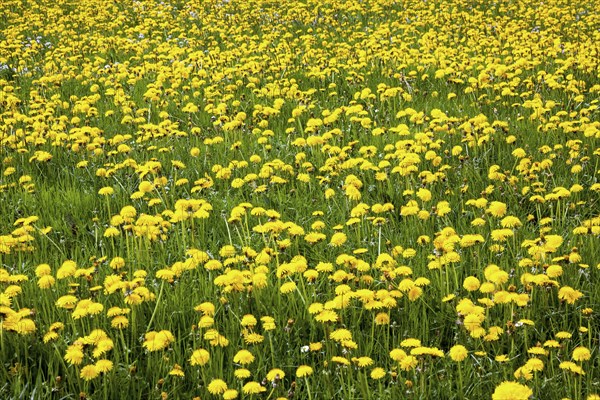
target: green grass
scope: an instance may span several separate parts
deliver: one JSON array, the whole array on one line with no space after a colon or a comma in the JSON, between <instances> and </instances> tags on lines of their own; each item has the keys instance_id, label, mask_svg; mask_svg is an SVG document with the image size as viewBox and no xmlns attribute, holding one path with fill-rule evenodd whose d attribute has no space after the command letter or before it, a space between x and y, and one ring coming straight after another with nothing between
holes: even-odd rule
<instances>
[{"instance_id":1,"label":"green grass","mask_svg":"<svg viewBox=\"0 0 600 400\"><path fill-rule=\"evenodd\" d=\"M340 1L310 2L157 2L108 4L92 0L77 4L41 1L3 3L0 41L0 361L1 398L103 399L228 398L234 392L212 393L211 381L221 379L242 398L363 399L502 398L503 381L515 381L531 389L535 399L595 399L600 392L598 352L599 262L598 255L599 77L596 3L434 2ZM77 318L76 303L87 299L102 306L98 313ZM195 218L175 206L197 199L207 213ZM113 367L86 380L85 368L104 358ZM104 331L111 348L95 356L94 330ZM190 359L196 349L207 349L211 360L198 366ZM208 301L215 307L212 327L197 306ZM111 307L125 308L126 326L116 327ZM449 356L454 345L463 345L469 353L462 362ZM247 366L233 360L242 348L255 357ZM174 339L151 343L147 338L166 330ZM84 356L79 365L68 357L79 344ZM463 283L469 275L484 285L471 291ZM341 328L350 331L349 342L333 339ZM329 243L336 231L346 234L344 243ZM68 294L76 297L72 308L59 306ZM249 393L248 382L260 383L263 393ZM312 374L297 377L300 366L310 366ZM505 216L515 216L521 224L508 227ZM401 343L409 337L421 341L415 348ZM64 274L67 259L76 262L73 272ZM54 278L52 284L37 283L45 273ZM266 379L275 367L286 376ZM324 237L313 244L309 233L320 232ZM506 212L496 212L496 201L506 205ZM249 314L258 322L242 327ZM518 294L524 302L501 300ZM274 330L260 318L273 317ZM496 238L506 224L506 240ZM211 328L221 337L211 344ZM104 235L112 225L119 236ZM251 376L238 377L243 366ZM115 193L100 195L109 186Z\"/></svg>"}]
</instances>

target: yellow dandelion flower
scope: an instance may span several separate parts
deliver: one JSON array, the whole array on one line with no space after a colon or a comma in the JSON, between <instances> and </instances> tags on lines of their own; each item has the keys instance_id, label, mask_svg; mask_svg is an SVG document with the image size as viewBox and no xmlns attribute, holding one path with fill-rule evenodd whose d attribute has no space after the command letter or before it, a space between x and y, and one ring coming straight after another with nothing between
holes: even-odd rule
<instances>
[{"instance_id":1,"label":"yellow dandelion flower","mask_svg":"<svg viewBox=\"0 0 600 400\"><path fill-rule=\"evenodd\" d=\"M96 362L95 366L97 371L101 373L105 373L111 371L113 368L113 362L109 360L105 359L101 359Z\"/></svg>"},{"instance_id":2,"label":"yellow dandelion flower","mask_svg":"<svg viewBox=\"0 0 600 400\"><path fill-rule=\"evenodd\" d=\"M347 240L347 235L342 232L337 232L332 235L329 245L336 247L342 246Z\"/></svg>"},{"instance_id":3,"label":"yellow dandelion flower","mask_svg":"<svg viewBox=\"0 0 600 400\"><path fill-rule=\"evenodd\" d=\"M359 367L364 367L368 366L373 365L374 362L373 359L367 356L362 356L364 357L357 357L352 359L353 362Z\"/></svg>"},{"instance_id":4,"label":"yellow dandelion flower","mask_svg":"<svg viewBox=\"0 0 600 400\"><path fill-rule=\"evenodd\" d=\"M591 356L591 353L589 349L585 347L579 347L575 348L572 353L572 359L576 361L585 361L590 360Z\"/></svg>"},{"instance_id":5,"label":"yellow dandelion flower","mask_svg":"<svg viewBox=\"0 0 600 400\"><path fill-rule=\"evenodd\" d=\"M279 289L282 294L288 294L296 290L297 286L295 282L291 281L289 281L284 283L283 283Z\"/></svg>"},{"instance_id":6,"label":"yellow dandelion flower","mask_svg":"<svg viewBox=\"0 0 600 400\"><path fill-rule=\"evenodd\" d=\"M181 366L177 364L175 364L172 369L169 373L170 376L174 376L183 377L185 376L185 374Z\"/></svg>"},{"instance_id":7,"label":"yellow dandelion flower","mask_svg":"<svg viewBox=\"0 0 600 400\"><path fill-rule=\"evenodd\" d=\"M388 313L380 312L382 313L379 313L375 316L374 321L376 325L386 325L390 323L390 317Z\"/></svg>"},{"instance_id":8,"label":"yellow dandelion flower","mask_svg":"<svg viewBox=\"0 0 600 400\"><path fill-rule=\"evenodd\" d=\"M242 392L245 394L256 394L261 393L266 391L267 389L259 383L254 381L250 381L245 384L242 388Z\"/></svg>"},{"instance_id":9,"label":"yellow dandelion flower","mask_svg":"<svg viewBox=\"0 0 600 400\"><path fill-rule=\"evenodd\" d=\"M283 379L285 377L285 373L281 369L275 368L269 371L266 376L267 380L272 382L275 381Z\"/></svg>"},{"instance_id":10,"label":"yellow dandelion flower","mask_svg":"<svg viewBox=\"0 0 600 400\"><path fill-rule=\"evenodd\" d=\"M254 316L250 314L247 314L243 316L240 323L243 327L251 328L257 325L257 320Z\"/></svg>"},{"instance_id":11,"label":"yellow dandelion flower","mask_svg":"<svg viewBox=\"0 0 600 400\"><path fill-rule=\"evenodd\" d=\"M467 358L468 354L467 350L464 346L460 345L455 345L450 349L449 354L451 359L456 362L460 362Z\"/></svg>"},{"instance_id":12,"label":"yellow dandelion flower","mask_svg":"<svg viewBox=\"0 0 600 400\"><path fill-rule=\"evenodd\" d=\"M233 359L234 363L245 365L252 363L255 359L255 358L250 351L243 349L239 351L238 351L234 357Z\"/></svg>"},{"instance_id":13,"label":"yellow dandelion flower","mask_svg":"<svg viewBox=\"0 0 600 400\"><path fill-rule=\"evenodd\" d=\"M311 367L307 365L302 365L298 367L296 371L296 376L300 378L305 377L312 375L313 371L312 367Z\"/></svg>"},{"instance_id":14,"label":"yellow dandelion flower","mask_svg":"<svg viewBox=\"0 0 600 400\"><path fill-rule=\"evenodd\" d=\"M226 382L221 379L212 379L207 388L207 389L211 394L215 395L222 394L228 389L227 384Z\"/></svg>"},{"instance_id":15,"label":"yellow dandelion flower","mask_svg":"<svg viewBox=\"0 0 600 400\"><path fill-rule=\"evenodd\" d=\"M315 318L318 322L336 322L338 319L338 315L335 311L331 310L323 310L316 315Z\"/></svg>"},{"instance_id":16,"label":"yellow dandelion flower","mask_svg":"<svg viewBox=\"0 0 600 400\"><path fill-rule=\"evenodd\" d=\"M502 217L506 214L507 210L507 206L505 203L497 201L492 201L489 206L487 210L487 212L491 215L495 217Z\"/></svg>"},{"instance_id":17,"label":"yellow dandelion flower","mask_svg":"<svg viewBox=\"0 0 600 400\"><path fill-rule=\"evenodd\" d=\"M569 304L573 304L579 299L583 296L583 293L578 290L572 288L568 286L564 286L559 289L558 296L559 299L565 301Z\"/></svg>"},{"instance_id":18,"label":"yellow dandelion flower","mask_svg":"<svg viewBox=\"0 0 600 400\"><path fill-rule=\"evenodd\" d=\"M347 340L352 340L352 334L349 330L342 328L340 328L330 333L329 338L338 342L341 342Z\"/></svg>"},{"instance_id":19,"label":"yellow dandelion flower","mask_svg":"<svg viewBox=\"0 0 600 400\"><path fill-rule=\"evenodd\" d=\"M78 345L72 345L67 348L67 349L66 353L64 357L65 361L72 365L80 365L83 360L84 354L82 350L82 347Z\"/></svg>"},{"instance_id":20,"label":"yellow dandelion flower","mask_svg":"<svg viewBox=\"0 0 600 400\"><path fill-rule=\"evenodd\" d=\"M309 350L314 352L319 351L322 349L323 345L323 343L319 342L309 343Z\"/></svg>"},{"instance_id":21,"label":"yellow dandelion flower","mask_svg":"<svg viewBox=\"0 0 600 400\"><path fill-rule=\"evenodd\" d=\"M260 319L264 330L267 331L273 330L276 329L276 326L274 318L269 316L264 316Z\"/></svg>"},{"instance_id":22,"label":"yellow dandelion flower","mask_svg":"<svg viewBox=\"0 0 600 400\"><path fill-rule=\"evenodd\" d=\"M378 380L384 377L385 377L386 373L384 369L380 367L377 367L373 369L370 374L371 379Z\"/></svg>"},{"instance_id":23,"label":"yellow dandelion flower","mask_svg":"<svg viewBox=\"0 0 600 400\"><path fill-rule=\"evenodd\" d=\"M331 360L332 362L343 365L350 365L351 363L347 358L338 356L335 356L331 358Z\"/></svg>"},{"instance_id":24,"label":"yellow dandelion flower","mask_svg":"<svg viewBox=\"0 0 600 400\"><path fill-rule=\"evenodd\" d=\"M238 369L237 368L234 372L234 376L238 379L245 379L250 377L251 376L251 372L248 369L242 368Z\"/></svg>"},{"instance_id":25,"label":"yellow dandelion flower","mask_svg":"<svg viewBox=\"0 0 600 400\"><path fill-rule=\"evenodd\" d=\"M59 337L58 333L57 333L53 331L49 331L44 335L43 340L44 343L47 343L53 340L55 340Z\"/></svg>"},{"instance_id":26,"label":"yellow dandelion flower","mask_svg":"<svg viewBox=\"0 0 600 400\"><path fill-rule=\"evenodd\" d=\"M80 372L80 377L85 380L88 381L94 379L99 376L100 372L96 366L94 365L87 365L82 368Z\"/></svg>"},{"instance_id":27,"label":"yellow dandelion flower","mask_svg":"<svg viewBox=\"0 0 600 400\"><path fill-rule=\"evenodd\" d=\"M468 291L475 291L479 289L480 287L480 280L473 276L466 277L463 283L463 287Z\"/></svg>"},{"instance_id":28,"label":"yellow dandelion flower","mask_svg":"<svg viewBox=\"0 0 600 400\"><path fill-rule=\"evenodd\" d=\"M415 356L411 355L407 355L407 356L403 358L400 362L400 368L404 371L408 371L415 368L418 363L418 359Z\"/></svg>"},{"instance_id":29,"label":"yellow dandelion flower","mask_svg":"<svg viewBox=\"0 0 600 400\"><path fill-rule=\"evenodd\" d=\"M544 365L543 361L538 358L532 357L534 358L530 358L525 364L524 367L531 370L532 371L538 372L543 370L544 366Z\"/></svg>"},{"instance_id":30,"label":"yellow dandelion flower","mask_svg":"<svg viewBox=\"0 0 600 400\"><path fill-rule=\"evenodd\" d=\"M511 381L505 381L498 385L495 389L494 393L492 395L492 400L526 400L533 395L533 391L528 387L519 383Z\"/></svg>"},{"instance_id":31,"label":"yellow dandelion flower","mask_svg":"<svg viewBox=\"0 0 600 400\"><path fill-rule=\"evenodd\" d=\"M224 400L232 400L237 398L239 393L238 392L237 390L233 389L227 389L222 395Z\"/></svg>"},{"instance_id":32,"label":"yellow dandelion flower","mask_svg":"<svg viewBox=\"0 0 600 400\"><path fill-rule=\"evenodd\" d=\"M210 359L210 354L207 350L203 349L196 349L192 354L192 355L189 360L191 365L194 366L199 365L197 366L202 366L206 364Z\"/></svg>"}]
</instances>

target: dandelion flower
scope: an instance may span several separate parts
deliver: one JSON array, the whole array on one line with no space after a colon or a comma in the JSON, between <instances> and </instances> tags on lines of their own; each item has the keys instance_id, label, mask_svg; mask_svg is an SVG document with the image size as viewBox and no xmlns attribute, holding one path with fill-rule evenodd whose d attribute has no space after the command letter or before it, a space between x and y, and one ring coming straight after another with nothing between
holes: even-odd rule
<instances>
[{"instance_id":1,"label":"dandelion flower","mask_svg":"<svg viewBox=\"0 0 600 400\"><path fill-rule=\"evenodd\" d=\"M69 364L74 365L78 365L82 362L84 354L83 355L82 347L78 345L71 345L67 350L65 355L64 358Z\"/></svg>"},{"instance_id":2,"label":"dandelion flower","mask_svg":"<svg viewBox=\"0 0 600 400\"><path fill-rule=\"evenodd\" d=\"M334 247L338 247L342 245L347 241L347 235L341 232L337 232L332 235L332 236L329 244Z\"/></svg>"},{"instance_id":3,"label":"dandelion flower","mask_svg":"<svg viewBox=\"0 0 600 400\"><path fill-rule=\"evenodd\" d=\"M337 363L337 364L346 365L346 366L351 364L349 360L346 358L338 356L335 356L331 358L331 361Z\"/></svg>"},{"instance_id":4,"label":"dandelion flower","mask_svg":"<svg viewBox=\"0 0 600 400\"><path fill-rule=\"evenodd\" d=\"M266 391L266 388L264 387L259 383L254 381L249 381L251 382L248 382L243 386L242 391L245 394L256 394L261 393Z\"/></svg>"},{"instance_id":5,"label":"dandelion flower","mask_svg":"<svg viewBox=\"0 0 600 400\"><path fill-rule=\"evenodd\" d=\"M415 356L409 355L405 356L400 362L400 368L405 371L408 371L414 368L418 364L418 360Z\"/></svg>"},{"instance_id":6,"label":"dandelion flower","mask_svg":"<svg viewBox=\"0 0 600 400\"><path fill-rule=\"evenodd\" d=\"M480 280L473 276L466 277L463 283L463 287L468 291L474 291L478 290L480 286Z\"/></svg>"},{"instance_id":7,"label":"dandelion flower","mask_svg":"<svg viewBox=\"0 0 600 400\"><path fill-rule=\"evenodd\" d=\"M234 362L242 365L246 365L252 363L255 359L255 358L250 351L243 349L239 351L236 354L233 359Z\"/></svg>"},{"instance_id":8,"label":"dandelion flower","mask_svg":"<svg viewBox=\"0 0 600 400\"><path fill-rule=\"evenodd\" d=\"M528 387L513 381L505 381L496 387L496 388L492 396L492 400L526 400L533 395L533 391Z\"/></svg>"},{"instance_id":9,"label":"dandelion flower","mask_svg":"<svg viewBox=\"0 0 600 400\"><path fill-rule=\"evenodd\" d=\"M313 371L313 370L310 366L306 365L302 365L298 367L296 371L296 376L300 378L305 377L312 375Z\"/></svg>"},{"instance_id":10,"label":"dandelion flower","mask_svg":"<svg viewBox=\"0 0 600 400\"><path fill-rule=\"evenodd\" d=\"M238 379L245 379L250 377L251 376L251 372L248 369L242 368L238 369L237 368L234 372L234 376Z\"/></svg>"},{"instance_id":11,"label":"dandelion flower","mask_svg":"<svg viewBox=\"0 0 600 400\"><path fill-rule=\"evenodd\" d=\"M221 379L212 379L207 388L210 393L215 395L222 394L228 389L226 382Z\"/></svg>"},{"instance_id":12,"label":"dandelion flower","mask_svg":"<svg viewBox=\"0 0 600 400\"><path fill-rule=\"evenodd\" d=\"M238 392L237 390L233 389L227 389L222 395L224 400L232 400L237 398L239 393Z\"/></svg>"},{"instance_id":13,"label":"dandelion flower","mask_svg":"<svg viewBox=\"0 0 600 400\"><path fill-rule=\"evenodd\" d=\"M365 356L362 357L354 358L351 360L359 367L364 367L368 366L373 365L374 362L372 358Z\"/></svg>"},{"instance_id":14,"label":"dandelion flower","mask_svg":"<svg viewBox=\"0 0 600 400\"><path fill-rule=\"evenodd\" d=\"M283 283L280 288L280 292L283 294L288 294L294 291L294 289L295 291L297 286L295 282L291 281L290 281Z\"/></svg>"},{"instance_id":15,"label":"dandelion flower","mask_svg":"<svg viewBox=\"0 0 600 400\"><path fill-rule=\"evenodd\" d=\"M105 359L101 359L96 362L95 366L97 370L101 373L105 373L110 371L113 367L113 362L109 360Z\"/></svg>"},{"instance_id":16,"label":"dandelion flower","mask_svg":"<svg viewBox=\"0 0 600 400\"><path fill-rule=\"evenodd\" d=\"M506 204L498 201L495 201L491 202L487 210L487 212L491 215L495 217L502 217L506 214L507 210L507 208Z\"/></svg>"},{"instance_id":17,"label":"dandelion flower","mask_svg":"<svg viewBox=\"0 0 600 400\"><path fill-rule=\"evenodd\" d=\"M273 369L272 369L267 373L266 377L268 381L274 381L283 379L285 377L285 373L281 369L275 368Z\"/></svg>"},{"instance_id":18,"label":"dandelion flower","mask_svg":"<svg viewBox=\"0 0 600 400\"><path fill-rule=\"evenodd\" d=\"M455 345L450 349L449 354L451 359L456 362L460 362L464 360L468 356L468 352L466 348L464 346L460 345Z\"/></svg>"},{"instance_id":19,"label":"dandelion flower","mask_svg":"<svg viewBox=\"0 0 600 400\"><path fill-rule=\"evenodd\" d=\"M382 378L385 377L386 373L384 369L380 367L376 367L371 371L370 376L372 379L377 380Z\"/></svg>"},{"instance_id":20,"label":"dandelion flower","mask_svg":"<svg viewBox=\"0 0 600 400\"><path fill-rule=\"evenodd\" d=\"M196 349L192 354L189 361L192 366L197 366L195 365L201 366L205 365L209 360L210 358L210 354L207 350L203 349Z\"/></svg>"},{"instance_id":21,"label":"dandelion flower","mask_svg":"<svg viewBox=\"0 0 600 400\"><path fill-rule=\"evenodd\" d=\"M98 369L95 365L87 365L82 368L80 373L80 377L85 380L87 381L91 380L95 378L99 375L100 371Z\"/></svg>"},{"instance_id":22,"label":"dandelion flower","mask_svg":"<svg viewBox=\"0 0 600 400\"><path fill-rule=\"evenodd\" d=\"M576 347L573 351L572 356L573 360L578 361L585 361L590 360L591 356L591 354L590 350L585 347Z\"/></svg>"}]
</instances>

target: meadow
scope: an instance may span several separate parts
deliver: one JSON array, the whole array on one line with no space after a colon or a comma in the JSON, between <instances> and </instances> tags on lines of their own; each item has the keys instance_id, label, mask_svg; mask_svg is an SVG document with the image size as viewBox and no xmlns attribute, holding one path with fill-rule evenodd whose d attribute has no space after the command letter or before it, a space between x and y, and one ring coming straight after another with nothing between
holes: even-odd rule
<instances>
[{"instance_id":1,"label":"meadow","mask_svg":"<svg viewBox=\"0 0 600 400\"><path fill-rule=\"evenodd\" d=\"M592 0L473 0L135 1L2 0L0 8L0 236L0 399L493 399L600 400L600 137L600 3Z\"/></svg>"}]
</instances>

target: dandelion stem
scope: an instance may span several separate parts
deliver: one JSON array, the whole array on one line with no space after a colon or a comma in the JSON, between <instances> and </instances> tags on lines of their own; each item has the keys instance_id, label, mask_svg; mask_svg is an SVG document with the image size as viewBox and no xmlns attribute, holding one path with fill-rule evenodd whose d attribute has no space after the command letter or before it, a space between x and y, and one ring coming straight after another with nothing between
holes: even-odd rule
<instances>
[{"instance_id":1,"label":"dandelion stem","mask_svg":"<svg viewBox=\"0 0 600 400\"><path fill-rule=\"evenodd\" d=\"M308 399L311 400L312 400L312 395L310 390L310 386L308 382L308 380L306 377L304 378L307 390L308 395Z\"/></svg>"},{"instance_id":2,"label":"dandelion stem","mask_svg":"<svg viewBox=\"0 0 600 400\"><path fill-rule=\"evenodd\" d=\"M158 297L156 300L156 303L152 314L146 329L146 333L147 332L151 329L152 323L154 319L163 294L165 281L163 280L161 284L161 285Z\"/></svg>"}]
</instances>

